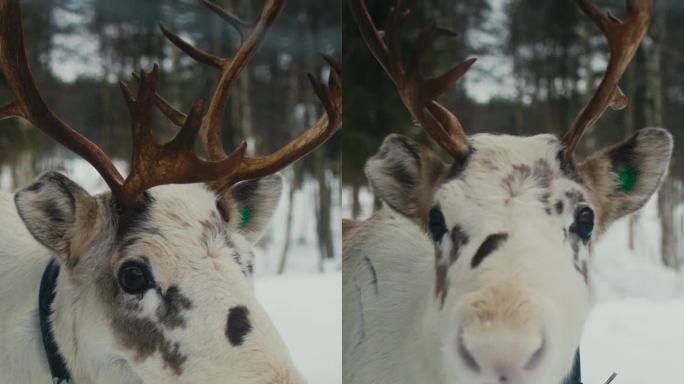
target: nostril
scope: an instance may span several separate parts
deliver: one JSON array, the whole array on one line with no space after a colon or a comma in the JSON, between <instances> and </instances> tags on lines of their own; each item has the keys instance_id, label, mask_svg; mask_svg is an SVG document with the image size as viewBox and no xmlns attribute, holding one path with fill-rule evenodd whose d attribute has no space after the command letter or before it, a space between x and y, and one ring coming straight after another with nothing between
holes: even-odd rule
<instances>
[{"instance_id":1,"label":"nostril","mask_svg":"<svg viewBox=\"0 0 684 384\"><path fill-rule=\"evenodd\" d=\"M499 381L500 383L504 383L508 382L508 378L507 377L502 375L502 376L499 377Z\"/></svg>"},{"instance_id":2,"label":"nostril","mask_svg":"<svg viewBox=\"0 0 684 384\"><path fill-rule=\"evenodd\" d=\"M525 363L524 369L528 370L532 370L536 368L539 364L545 352L546 348L546 338L542 336L542 341L539 347L532 355L526 364Z\"/></svg>"},{"instance_id":3,"label":"nostril","mask_svg":"<svg viewBox=\"0 0 684 384\"><path fill-rule=\"evenodd\" d=\"M480 372L480 367L473 356L468 350L464 343L463 336L463 330L460 331L458 338L458 353L461 358L464 362L467 367L478 373Z\"/></svg>"}]
</instances>

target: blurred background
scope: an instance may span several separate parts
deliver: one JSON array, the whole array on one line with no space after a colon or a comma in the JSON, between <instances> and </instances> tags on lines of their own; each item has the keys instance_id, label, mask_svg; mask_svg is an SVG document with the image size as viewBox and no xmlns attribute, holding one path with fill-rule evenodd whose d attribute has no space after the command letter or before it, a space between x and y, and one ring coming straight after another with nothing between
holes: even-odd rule
<instances>
[{"instance_id":1,"label":"blurred background","mask_svg":"<svg viewBox=\"0 0 684 384\"><path fill-rule=\"evenodd\" d=\"M615 383L680 382L684 372L680 359L684 352L684 274L680 271L684 258L684 104L684 2L680 0L657 0L654 18L649 32L621 82L621 87L630 99L630 106L622 111L608 111L581 143L577 158L627 138L640 128L655 126L667 128L675 138L675 151L669 175L659 193L637 214L617 222L595 247L592 276L598 303L587 324L583 344L584 383L603 383L614 370L619 374ZM457 86L439 100L457 114L468 133L487 132L527 136L542 133L562 134L593 93L604 72L608 54L606 41L594 23L583 14L573 0L425 0L406 2L413 15L407 20L406 41L412 40L431 18L461 34L458 39L440 38L427 58L423 73L439 74L471 56L479 59ZM364 219L381 205L368 188L363 169L366 160L376 152L383 138L390 133L401 133L441 151L411 119L390 80L368 51L353 22L348 7L343 7L344 119L342 217ZM377 25L382 29L394 0L366 0L367 6ZM620 16L624 14L624 0L594 0L595 4Z\"/></svg>"},{"instance_id":2,"label":"blurred background","mask_svg":"<svg viewBox=\"0 0 684 384\"><path fill-rule=\"evenodd\" d=\"M208 98L218 78L218 71L195 62L166 41L157 26L160 22L206 51L229 57L239 42L239 34L196 0L21 0L27 49L34 76L49 105L70 124L116 159L117 166L126 174L131 145L128 113L117 82L122 80L135 87L131 71L150 70L153 63L159 63L161 70L159 93L185 112L197 97ZM271 229L258 246L255 271L257 293L290 347L296 363L312 383L336 383L340 381L341 352L340 197L340 137L338 133L326 144L284 171L286 186ZM310 126L323 112L306 76L308 71L320 79L327 79L328 66L318 53L327 53L339 57L341 49L340 5L338 0L290 0L270 31L258 52L233 88L224 122L224 146L228 149L247 138L250 153L265 154L273 152ZM91 192L105 191L106 186L92 167L59 146L36 129L17 120L0 121L0 190L11 191L26 184L42 171L60 169ZM266 0L213 0L218 4L247 21L255 21ZM155 132L161 140L171 139L178 130L157 113L155 117ZM0 104L10 100L9 92L0 75ZM302 312L315 321L305 326L301 319Z\"/></svg>"}]
</instances>

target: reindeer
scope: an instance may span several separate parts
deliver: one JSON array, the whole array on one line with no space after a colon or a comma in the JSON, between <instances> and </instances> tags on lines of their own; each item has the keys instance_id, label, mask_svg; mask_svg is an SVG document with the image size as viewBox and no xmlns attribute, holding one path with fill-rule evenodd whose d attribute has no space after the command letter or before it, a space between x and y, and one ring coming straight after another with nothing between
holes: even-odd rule
<instances>
[{"instance_id":1,"label":"reindeer","mask_svg":"<svg viewBox=\"0 0 684 384\"><path fill-rule=\"evenodd\" d=\"M156 91L159 74L158 67L137 74L138 92L120 83L131 115L133 144L129 175L124 179L105 152L58 117L43 100L30 71L24 45L19 0L1 0L0 5L0 67L14 99L0 108L0 119L15 117L25 120L89 162L100 174L111 191L93 196L64 175L49 171L13 195L0 193L0 207L4 228L0 233L0 383L44 384L49 383L105 384L122 383L304 383L274 325L256 299L252 287L253 244L259 239L275 208L281 192L281 178L276 172L323 144L338 128L341 117L340 67L329 57L332 69L326 86L309 76L327 112L305 132L274 153L261 157L247 157L244 142L229 154L223 150L221 138L222 118L232 84L253 56L263 38L285 5L285 0L269 0L253 26L207 1L203 3L242 34L242 42L232 58L220 57L198 49L162 26L163 34L190 57L221 71L210 101L197 100L187 115L169 104ZM151 112L155 106L180 130L173 139L162 145L152 134ZM198 135L208 158L202 159L194 151Z\"/></svg>"},{"instance_id":2,"label":"reindeer","mask_svg":"<svg viewBox=\"0 0 684 384\"><path fill-rule=\"evenodd\" d=\"M590 261L593 245L612 222L642 207L658 188L666 172L673 148L672 138L663 128L643 128L627 140L589 155L584 161L576 161L573 152L584 132L610 107L620 109L628 103L617 84L644 36L652 14L653 0L627 0L627 16L622 20L609 13L604 14L588 0L575 0L608 38L611 58L597 91L561 139L548 133L529 137L485 134L466 135L457 117L438 102L436 98L462 77L475 60L467 60L439 77L427 78L420 72L421 59L436 37L454 33L431 22L418 36L410 50L403 51L400 34L409 12L399 4L390 13L385 31L378 31L362 0L349 0L350 10L370 51L395 83L400 97L416 122L451 156L447 165L432 150L401 135L389 135L364 169L374 193L385 203L382 209L363 222L346 221L343 235L344 383L557 384L564 382L578 383L579 378L569 378L583 326L592 303Z\"/></svg>"}]
</instances>

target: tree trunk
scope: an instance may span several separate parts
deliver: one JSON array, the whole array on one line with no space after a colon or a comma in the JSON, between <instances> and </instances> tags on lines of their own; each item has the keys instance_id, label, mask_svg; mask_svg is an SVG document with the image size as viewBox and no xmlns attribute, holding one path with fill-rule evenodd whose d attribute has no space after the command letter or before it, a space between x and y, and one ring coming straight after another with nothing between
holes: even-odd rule
<instances>
[{"instance_id":1,"label":"tree trunk","mask_svg":"<svg viewBox=\"0 0 684 384\"><path fill-rule=\"evenodd\" d=\"M318 190L317 229L319 241L319 246L321 261L320 266L321 272L323 267L323 260L334 257L334 246L331 223L331 189L326 177L322 151L319 150L314 153L315 160L315 171L318 184Z\"/></svg>"},{"instance_id":2,"label":"tree trunk","mask_svg":"<svg viewBox=\"0 0 684 384\"><path fill-rule=\"evenodd\" d=\"M645 59L646 79L646 99L644 105L644 113L645 121L648 126L662 127L663 122L662 51L662 43L665 37L665 18L661 8L658 8L651 27L651 35L652 41ZM675 233L674 211L676 204L674 197L674 183L672 177L668 174L658 194L658 211L661 224L661 254L663 265L679 270L679 261L677 257L677 243Z\"/></svg>"},{"instance_id":3,"label":"tree trunk","mask_svg":"<svg viewBox=\"0 0 684 384\"><path fill-rule=\"evenodd\" d=\"M677 255L677 243L675 233L674 208L675 204L674 197L674 184L672 176L668 176L661 187L658 197L659 219L660 217L662 231L661 244L661 251L663 264L668 267L678 270L680 265Z\"/></svg>"},{"instance_id":4,"label":"tree trunk","mask_svg":"<svg viewBox=\"0 0 684 384\"><path fill-rule=\"evenodd\" d=\"M287 260L288 255L291 244L291 238L293 215L294 195L296 190L294 182L290 187L288 198L288 205L287 218L285 232L285 242L282 249L278 268L277 273L279 276L285 272Z\"/></svg>"},{"instance_id":5,"label":"tree trunk","mask_svg":"<svg viewBox=\"0 0 684 384\"><path fill-rule=\"evenodd\" d=\"M360 185L356 182L355 181L352 185L352 219L356 219L360 216L361 212L361 204L359 200Z\"/></svg>"},{"instance_id":6,"label":"tree trunk","mask_svg":"<svg viewBox=\"0 0 684 384\"><path fill-rule=\"evenodd\" d=\"M629 100L636 100L636 67L640 65L640 58L644 56L638 54L632 65L629 66L624 76L625 84L624 91ZM635 114L636 108L627 108L624 115L625 138L629 138L635 133L636 129ZM635 232L639 216L638 211L629 217L628 234L628 247L631 251L635 249Z\"/></svg>"}]
</instances>

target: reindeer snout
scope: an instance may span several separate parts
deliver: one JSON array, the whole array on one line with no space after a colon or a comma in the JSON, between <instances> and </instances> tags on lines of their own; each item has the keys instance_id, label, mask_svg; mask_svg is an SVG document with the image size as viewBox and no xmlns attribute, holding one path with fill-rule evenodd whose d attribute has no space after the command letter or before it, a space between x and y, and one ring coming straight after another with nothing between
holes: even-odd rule
<instances>
[{"instance_id":1,"label":"reindeer snout","mask_svg":"<svg viewBox=\"0 0 684 384\"><path fill-rule=\"evenodd\" d=\"M467 330L461 329L455 341L456 356L462 366L469 370L471 374L487 382L516 384L527 382L527 378L533 375L544 359L547 348L547 341L543 333L531 334L527 332L521 333L494 329L489 332L468 333Z\"/></svg>"},{"instance_id":2,"label":"reindeer snout","mask_svg":"<svg viewBox=\"0 0 684 384\"><path fill-rule=\"evenodd\" d=\"M531 379L539 376L544 367L544 361L548 359L550 345L546 335L545 321L533 294L517 284L508 282L503 282L474 293L464 301L458 327L451 342L457 364L462 371L467 371L473 382L518 384L529 383Z\"/></svg>"}]
</instances>

